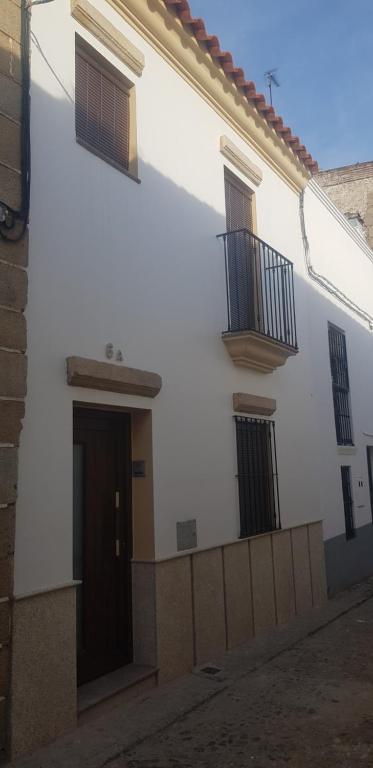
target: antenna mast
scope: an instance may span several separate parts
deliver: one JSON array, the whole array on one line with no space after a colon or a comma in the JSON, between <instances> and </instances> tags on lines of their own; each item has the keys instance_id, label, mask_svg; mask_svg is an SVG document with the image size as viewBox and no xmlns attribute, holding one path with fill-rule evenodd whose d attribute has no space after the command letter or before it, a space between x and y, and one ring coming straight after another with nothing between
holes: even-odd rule
<instances>
[{"instance_id":1,"label":"antenna mast","mask_svg":"<svg viewBox=\"0 0 373 768\"><path fill-rule=\"evenodd\" d=\"M270 102L271 106L273 105L272 94L272 89L273 85L279 88L280 84L276 75L277 69L278 68L272 68L264 73L265 78L267 86L269 89Z\"/></svg>"}]
</instances>

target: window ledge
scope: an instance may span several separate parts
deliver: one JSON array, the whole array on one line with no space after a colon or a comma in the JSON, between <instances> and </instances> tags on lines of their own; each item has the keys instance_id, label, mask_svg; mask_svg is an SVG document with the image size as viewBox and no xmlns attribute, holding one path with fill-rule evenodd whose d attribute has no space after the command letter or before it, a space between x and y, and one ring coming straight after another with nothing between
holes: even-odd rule
<instances>
[{"instance_id":1,"label":"window ledge","mask_svg":"<svg viewBox=\"0 0 373 768\"><path fill-rule=\"evenodd\" d=\"M247 393L233 393L233 411L251 414L265 416L271 416L276 410L277 405L276 400L266 397L254 395Z\"/></svg>"},{"instance_id":2,"label":"window ledge","mask_svg":"<svg viewBox=\"0 0 373 768\"><path fill-rule=\"evenodd\" d=\"M297 354L298 350L274 339L268 337L255 331L251 331L227 332L222 334L222 339L235 365L245 367L263 373L271 373L278 367L284 365L289 357Z\"/></svg>"},{"instance_id":3,"label":"window ledge","mask_svg":"<svg viewBox=\"0 0 373 768\"><path fill-rule=\"evenodd\" d=\"M141 76L144 67L145 61L143 53L132 43L102 14L87 0L71 0L71 13L73 17L102 43L120 60L133 71L136 75Z\"/></svg>"},{"instance_id":4,"label":"window ledge","mask_svg":"<svg viewBox=\"0 0 373 768\"><path fill-rule=\"evenodd\" d=\"M243 174L253 183L257 186L262 182L262 172L259 167L254 164L239 148L224 135L220 137L220 150L223 155Z\"/></svg>"},{"instance_id":5,"label":"window ledge","mask_svg":"<svg viewBox=\"0 0 373 768\"><path fill-rule=\"evenodd\" d=\"M355 445L339 445L338 447L337 445L337 450L338 454L343 455L353 455L357 453L357 449Z\"/></svg>"},{"instance_id":6,"label":"window ledge","mask_svg":"<svg viewBox=\"0 0 373 768\"><path fill-rule=\"evenodd\" d=\"M134 181L138 184L141 184L141 179L140 179L114 160L100 151L92 145L84 141L80 137L76 136L76 140L77 144L81 146L104 161L129 178Z\"/></svg>"}]
</instances>

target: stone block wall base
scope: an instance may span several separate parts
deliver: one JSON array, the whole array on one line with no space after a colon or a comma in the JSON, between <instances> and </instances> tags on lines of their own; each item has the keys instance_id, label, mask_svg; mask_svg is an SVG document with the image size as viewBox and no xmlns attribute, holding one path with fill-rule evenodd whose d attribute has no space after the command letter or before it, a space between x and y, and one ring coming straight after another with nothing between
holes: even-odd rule
<instances>
[{"instance_id":1,"label":"stone block wall base","mask_svg":"<svg viewBox=\"0 0 373 768\"><path fill-rule=\"evenodd\" d=\"M326 590L322 524L315 522L291 529L279 531L159 561L132 561L134 663L158 668L158 682L163 683L192 671L194 666L218 659L226 650L242 644L261 632L281 624L326 600ZM13 608L13 624L10 703L10 743L12 759L28 753L51 741L76 725L77 707L75 586L67 586L59 589L16 599ZM3 648L0 664L7 666L7 648ZM6 636L7 613L1 618Z\"/></svg>"},{"instance_id":2,"label":"stone block wall base","mask_svg":"<svg viewBox=\"0 0 373 768\"><path fill-rule=\"evenodd\" d=\"M134 637L140 637L145 627L151 644L138 643L141 658L137 659L139 663L154 665L154 658L159 669L159 682L162 683L192 671L193 667L218 658L227 649L232 648L267 630L283 624L312 607L320 605L327 600L322 527L321 521L270 533L218 547L151 563L133 563L134 575Z\"/></svg>"},{"instance_id":3,"label":"stone block wall base","mask_svg":"<svg viewBox=\"0 0 373 768\"><path fill-rule=\"evenodd\" d=\"M159 672L159 682L162 683L182 675L193 668L194 653L193 646L193 626L194 622L191 583L191 565L190 558L181 557L156 564L156 591L157 653Z\"/></svg>"},{"instance_id":4,"label":"stone block wall base","mask_svg":"<svg viewBox=\"0 0 373 768\"><path fill-rule=\"evenodd\" d=\"M11 707L10 748L12 760L51 741L64 732L76 725L76 701L77 695L76 680L75 601L75 586L22 598L14 602L13 617L12 665L11 674Z\"/></svg>"}]
</instances>

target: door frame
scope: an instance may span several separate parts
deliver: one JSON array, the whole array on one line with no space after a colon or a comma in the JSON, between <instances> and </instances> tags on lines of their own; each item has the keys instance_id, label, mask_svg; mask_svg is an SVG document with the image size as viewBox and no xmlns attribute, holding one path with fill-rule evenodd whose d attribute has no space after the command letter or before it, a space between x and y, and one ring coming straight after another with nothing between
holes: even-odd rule
<instances>
[{"instance_id":1,"label":"door frame","mask_svg":"<svg viewBox=\"0 0 373 768\"><path fill-rule=\"evenodd\" d=\"M123 518L124 539L126 543L126 553L124 558L122 574L123 578L123 603L124 615L123 638L124 647L123 652L123 666L133 661L134 650L133 645L133 617L132 594L132 570L131 566L133 550L132 497L132 419L130 410L92 403L82 403L73 401L73 443L74 443L75 431L80 419L84 422L84 415L100 418L101 415L104 420L105 415L113 420L113 427L120 432L122 422L123 427L119 443L116 449L116 457L117 469L119 473L119 467L123 461L124 472L118 483L125 507L121 511ZM84 529L83 531L83 540L86 541ZM86 520L82 523L85 529Z\"/></svg>"}]
</instances>

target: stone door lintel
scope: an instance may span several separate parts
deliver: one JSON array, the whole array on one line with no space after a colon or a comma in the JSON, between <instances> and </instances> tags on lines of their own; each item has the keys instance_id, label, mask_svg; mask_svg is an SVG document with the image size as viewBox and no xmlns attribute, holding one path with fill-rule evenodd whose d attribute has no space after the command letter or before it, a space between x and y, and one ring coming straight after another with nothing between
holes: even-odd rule
<instances>
[{"instance_id":1,"label":"stone door lintel","mask_svg":"<svg viewBox=\"0 0 373 768\"><path fill-rule=\"evenodd\" d=\"M154 398L160 391L162 384L162 378L156 373L80 357L68 357L66 361L67 365L67 381L69 385L98 390L108 391Z\"/></svg>"}]
</instances>

